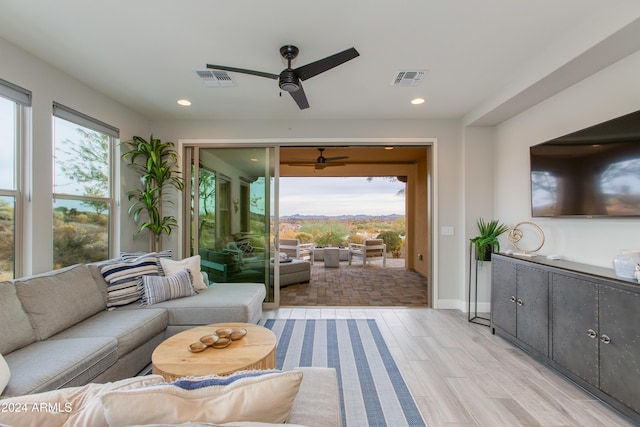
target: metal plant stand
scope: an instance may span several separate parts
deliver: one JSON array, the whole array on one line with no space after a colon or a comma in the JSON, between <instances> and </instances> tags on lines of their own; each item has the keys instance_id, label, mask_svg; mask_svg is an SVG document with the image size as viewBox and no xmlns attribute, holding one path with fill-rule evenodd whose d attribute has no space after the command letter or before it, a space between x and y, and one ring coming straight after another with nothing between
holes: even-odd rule
<instances>
[{"instance_id":1,"label":"metal plant stand","mask_svg":"<svg viewBox=\"0 0 640 427\"><path fill-rule=\"evenodd\" d=\"M478 289L478 267L479 261L475 255L474 245L471 242L469 253L469 269L468 292L468 322L474 323L489 327L490 325L490 318L484 317L478 315L478 297L477 293ZM472 310L472 288L474 289L473 308L473 313ZM475 258L475 267L472 268L473 261Z\"/></svg>"}]
</instances>

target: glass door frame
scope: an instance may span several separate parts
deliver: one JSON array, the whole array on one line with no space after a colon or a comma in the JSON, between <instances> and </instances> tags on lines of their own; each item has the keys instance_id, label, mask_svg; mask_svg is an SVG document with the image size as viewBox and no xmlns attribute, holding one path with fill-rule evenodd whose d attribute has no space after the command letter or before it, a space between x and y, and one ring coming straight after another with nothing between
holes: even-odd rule
<instances>
[{"instance_id":1,"label":"glass door frame","mask_svg":"<svg viewBox=\"0 0 640 427\"><path fill-rule=\"evenodd\" d=\"M265 248L268 258L276 258L279 251L278 243L279 239L279 152L280 146L273 144L256 144L220 143L212 144L203 142L211 140L194 140L186 141L182 140L179 144L183 162L183 173L185 184L181 202L182 206L181 219L182 228L181 239L181 251L184 256L191 256L192 250L197 253L195 248L199 248L198 233L191 229L199 211L199 197L194 197L192 201L193 188L199 188L198 174L193 175L192 164L200 165L200 149L268 149L268 163L265 168L265 174L271 175L265 181L265 193L269 194L268 200L270 217L265 222L265 226L273 231L269 235L269 247ZM273 263L273 283L264 285L271 287L273 294L273 301L263 301L263 309L276 309L280 306L279 271L279 263ZM265 282L269 281L270 274L265 274ZM241 186L247 183L241 182Z\"/></svg>"}]
</instances>

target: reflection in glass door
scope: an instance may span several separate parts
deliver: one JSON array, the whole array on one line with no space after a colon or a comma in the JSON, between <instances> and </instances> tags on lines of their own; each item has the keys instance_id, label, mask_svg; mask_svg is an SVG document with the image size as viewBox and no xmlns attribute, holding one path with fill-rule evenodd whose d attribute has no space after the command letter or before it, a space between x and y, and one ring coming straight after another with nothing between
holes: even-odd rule
<instances>
[{"instance_id":1,"label":"reflection in glass door","mask_svg":"<svg viewBox=\"0 0 640 427\"><path fill-rule=\"evenodd\" d=\"M185 205L190 207L185 228L190 231L186 237L185 244L192 255L199 254L201 258L201 267L208 275L210 283L264 283L267 291L266 303L277 303L277 291L274 287L273 259L275 238L273 230L278 230L272 222L277 220L274 210L275 206L274 189L275 155L274 148L213 148L193 146L185 148L185 156L190 166L188 172Z\"/></svg>"}]
</instances>

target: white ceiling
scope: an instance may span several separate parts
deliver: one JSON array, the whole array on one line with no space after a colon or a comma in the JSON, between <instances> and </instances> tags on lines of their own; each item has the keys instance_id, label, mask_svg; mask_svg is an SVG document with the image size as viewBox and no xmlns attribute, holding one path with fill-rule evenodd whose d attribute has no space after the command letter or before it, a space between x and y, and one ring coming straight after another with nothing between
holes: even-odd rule
<instances>
[{"instance_id":1,"label":"white ceiling","mask_svg":"<svg viewBox=\"0 0 640 427\"><path fill-rule=\"evenodd\" d=\"M462 119L468 124L496 124L640 48L640 0L324 0L320 1L264 0L223 2L218 0L59 0L0 0L0 36L92 87L154 120L226 119ZM280 98L276 80L233 73L237 88L206 88L193 72L211 63L258 70L277 74L286 67L277 50L284 44L294 44L301 50L293 68L355 46L361 56L303 83L311 108L301 111L286 92ZM425 69L430 71L419 87L393 87L390 82L398 69ZM426 98L426 104L413 107L408 101L417 96ZM180 97L192 100L192 106L184 108L175 103Z\"/></svg>"}]
</instances>

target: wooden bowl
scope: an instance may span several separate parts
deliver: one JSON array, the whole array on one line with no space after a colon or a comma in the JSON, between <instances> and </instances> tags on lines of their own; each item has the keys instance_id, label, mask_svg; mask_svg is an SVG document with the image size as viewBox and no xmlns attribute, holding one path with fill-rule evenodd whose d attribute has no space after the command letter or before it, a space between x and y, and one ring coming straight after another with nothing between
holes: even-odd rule
<instances>
[{"instance_id":1,"label":"wooden bowl","mask_svg":"<svg viewBox=\"0 0 640 427\"><path fill-rule=\"evenodd\" d=\"M244 337L247 333L247 329L245 328L233 328L229 337L232 341L238 340Z\"/></svg>"},{"instance_id":2,"label":"wooden bowl","mask_svg":"<svg viewBox=\"0 0 640 427\"><path fill-rule=\"evenodd\" d=\"M208 346L212 346L213 344L219 340L219 336L215 334L209 334L204 336L203 336L199 339L201 343L202 343Z\"/></svg>"},{"instance_id":3,"label":"wooden bowl","mask_svg":"<svg viewBox=\"0 0 640 427\"><path fill-rule=\"evenodd\" d=\"M203 351L209 346L199 341L193 343L188 346L188 350L193 353L198 353Z\"/></svg>"},{"instance_id":4,"label":"wooden bowl","mask_svg":"<svg viewBox=\"0 0 640 427\"><path fill-rule=\"evenodd\" d=\"M215 331L215 333L218 337L223 338L228 338L232 331L230 328L220 328Z\"/></svg>"},{"instance_id":5,"label":"wooden bowl","mask_svg":"<svg viewBox=\"0 0 640 427\"><path fill-rule=\"evenodd\" d=\"M223 338L221 337L211 346L216 349L221 349L226 347L230 345L232 341L230 338L226 337Z\"/></svg>"}]
</instances>

